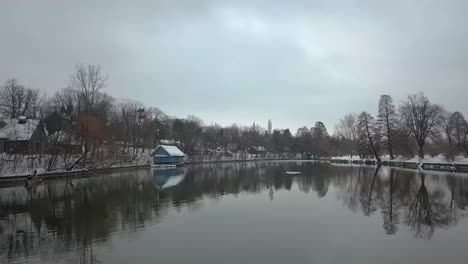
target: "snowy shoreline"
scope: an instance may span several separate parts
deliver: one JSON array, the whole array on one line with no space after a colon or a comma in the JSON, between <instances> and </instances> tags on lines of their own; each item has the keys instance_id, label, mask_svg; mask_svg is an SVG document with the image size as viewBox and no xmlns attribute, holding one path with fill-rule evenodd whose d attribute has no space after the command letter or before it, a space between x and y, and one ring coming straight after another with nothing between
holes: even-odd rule
<instances>
[{"instance_id":1,"label":"snowy shoreline","mask_svg":"<svg viewBox=\"0 0 468 264\"><path fill-rule=\"evenodd\" d=\"M447 162L443 156L440 155L436 157L430 157L423 159L420 164L418 158L406 159L399 158L391 160L385 157L382 158L382 165L384 166L411 169L418 169L418 165L425 170L468 173L468 159L464 157L456 157L455 162ZM186 161L186 165L195 164L218 163L241 162L288 161L317 161L328 162L332 164L353 165L377 165L376 159L363 159L355 156L351 157L347 156L341 157L332 157L328 159L313 159L291 158L260 158L234 159L195 159ZM104 167L100 167L91 169L79 169L68 171L64 169L49 171L40 171L40 176L46 178L79 177L85 175L92 175L98 172L125 169L151 168L148 163L143 163L140 161L133 164L120 165L112 165ZM11 175L0 175L0 181L11 181L20 180L30 176L30 173L20 173Z\"/></svg>"},{"instance_id":2,"label":"snowy shoreline","mask_svg":"<svg viewBox=\"0 0 468 264\"><path fill-rule=\"evenodd\" d=\"M127 165L129 166L108 167L98 168L90 170L78 169L79 170L68 171L62 170L64 171L51 171L39 174L40 177L49 178L73 177L77 176L88 175L92 175L98 172L101 172L115 170L130 169L149 168L149 165ZM7 181L12 180L10 181L21 180L27 178L31 174L24 174L20 175L12 175L0 176L0 181Z\"/></svg>"},{"instance_id":3,"label":"snowy shoreline","mask_svg":"<svg viewBox=\"0 0 468 264\"><path fill-rule=\"evenodd\" d=\"M387 157L383 157L381 161L381 165L391 167L411 169L415 170L420 169L428 171L436 171L453 172L468 173L468 158L461 156L457 156L453 157L453 161L448 160L445 156L441 155L433 157L426 156L423 160L418 157L415 157L411 159L398 158L391 160ZM377 165L376 159L363 159L355 156L351 157L333 157L329 159L330 163L334 164L355 165Z\"/></svg>"},{"instance_id":4,"label":"snowy shoreline","mask_svg":"<svg viewBox=\"0 0 468 264\"><path fill-rule=\"evenodd\" d=\"M0 180L3 179L23 178L31 175L35 169L39 175L50 175L73 174L83 173L106 169L111 169L131 167L149 166L147 152L139 152L134 158L124 157L116 158L112 156L103 156L97 155L94 159L84 163L78 163L81 159L81 155L73 154L56 156L47 154L43 155L24 155L18 154L16 155L0 154Z\"/></svg>"},{"instance_id":5,"label":"snowy shoreline","mask_svg":"<svg viewBox=\"0 0 468 264\"><path fill-rule=\"evenodd\" d=\"M147 164L139 164L135 165L114 166L91 169L79 169L71 171L62 170L52 171L46 171L39 174L39 176L47 178L56 178L68 175L72 177L76 175L92 174L95 172L100 172L105 171L125 169L138 168L150 168L151 166ZM312 161L305 159L288 159L281 158L277 159L248 159L226 160L214 160L192 161L188 161L184 164L193 164L216 163L241 162L250 162L273 161ZM18 175L10 175L0 176L0 181L5 180L24 179L32 174L20 174Z\"/></svg>"},{"instance_id":6,"label":"snowy shoreline","mask_svg":"<svg viewBox=\"0 0 468 264\"><path fill-rule=\"evenodd\" d=\"M381 157L381 162L399 162L414 163L437 164L468 164L468 158L464 156L459 155L453 157L453 161L445 156L441 154L435 156L431 156L425 155L424 159L420 159L417 155L412 158L397 157L392 160L386 155ZM341 160L356 161L377 160L374 158L361 158L358 156L342 156L340 157L331 157L330 160Z\"/></svg>"}]
</instances>

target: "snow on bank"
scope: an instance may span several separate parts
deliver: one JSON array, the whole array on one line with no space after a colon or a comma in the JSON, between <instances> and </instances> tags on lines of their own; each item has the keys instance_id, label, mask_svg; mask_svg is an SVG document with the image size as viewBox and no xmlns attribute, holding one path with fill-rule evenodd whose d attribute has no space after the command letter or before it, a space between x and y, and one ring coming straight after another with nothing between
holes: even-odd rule
<instances>
[{"instance_id":1,"label":"snow on bank","mask_svg":"<svg viewBox=\"0 0 468 264\"><path fill-rule=\"evenodd\" d=\"M2 153L0 156L0 177L20 176L29 175L36 169L39 174L52 173L56 173L67 172L71 165L82 156L78 154L61 155L55 156L49 154L37 155L30 155L10 154ZM79 163L70 171L85 171L89 169L110 168L134 166L137 166L149 164L148 156L149 158L150 149L146 150L138 150L134 158L132 154L98 155L91 160L85 163Z\"/></svg>"},{"instance_id":2,"label":"snow on bank","mask_svg":"<svg viewBox=\"0 0 468 264\"><path fill-rule=\"evenodd\" d=\"M272 159L270 160L279 159L300 159L302 155L295 155L288 153L275 153L255 154L251 154L244 152L238 152L236 153L230 153L230 156L226 156L222 153L218 153L199 155L193 155L186 161L193 162L202 162L225 161L246 161L265 160Z\"/></svg>"},{"instance_id":3,"label":"snow on bank","mask_svg":"<svg viewBox=\"0 0 468 264\"><path fill-rule=\"evenodd\" d=\"M58 155L55 157L49 154L43 155L8 155L5 153L0 154L0 177L20 176L31 175L34 170L38 170L39 174L67 172L68 168L82 156L79 154ZM152 149L137 149L135 157L131 154L133 149L129 148L126 154L121 154L121 150L111 153L110 149L102 149L93 157L89 157L86 163L79 162L71 171L85 171L89 169L114 168L123 167L147 165L151 163L150 156ZM220 152L218 153L193 155L185 160L189 162L246 161L285 159L301 158L301 156L288 153L277 153L251 154L244 152L232 153L228 156Z\"/></svg>"},{"instance_id":4,"label":"snow on bank","mask_svg":"<svg viewBox=\"0 0 468 264\"><path fill-rule=\"evenodd\" d=\"M442 154L436 156L432 156L426 155L424 159L420 160L419 156L415 156L412 158L407 158L400 156L398 156L392 161L397 162L403 162L422 163L429 164L433 163L452 164L468 164L468 157L462 156L454 156L453 160L447 157ZM339 157L331 157L332 160L352 160L350 161L359 160L375 160L375 158L371 158L363 159L358 156L341 156ZM391 161L390 157L387 155L381 157L381 161Z\"/></svg>"}]
</instances>

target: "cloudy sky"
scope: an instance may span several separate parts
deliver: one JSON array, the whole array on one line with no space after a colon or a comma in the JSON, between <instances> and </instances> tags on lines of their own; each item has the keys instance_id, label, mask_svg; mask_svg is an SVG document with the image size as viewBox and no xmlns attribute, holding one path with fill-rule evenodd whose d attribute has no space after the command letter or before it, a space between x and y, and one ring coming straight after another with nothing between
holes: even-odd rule
<instances>
[{"instance_id":1,"label":"cloudy sky","mask_svg":"<svg viewBox=\"0 0 468 264\"><path fill-rule=\"evenodd\" d=\"M348 112L359 112L365 110L375 113L379 96L384 93L392 95L398 104L408 93L423 91L429 98L451 110L459 110L468 116L468 19L466 15L468 1L310 1L266 1L172 0L125 1L1 0L0 5L0 83L11 77L15 77L28 87L39 88L51 94L65 86L76 63L99 64L109 76L107 92L117 98L132 98L160 108L168 114L183 117L193 113L209 124L214 122L224 125L233 123L250 124L254 121L266 127L268 118L272 119L274 127L295 129L301 126L309 126L321 119L330 129L338 119Z\"/></svg>"}]
</instances>

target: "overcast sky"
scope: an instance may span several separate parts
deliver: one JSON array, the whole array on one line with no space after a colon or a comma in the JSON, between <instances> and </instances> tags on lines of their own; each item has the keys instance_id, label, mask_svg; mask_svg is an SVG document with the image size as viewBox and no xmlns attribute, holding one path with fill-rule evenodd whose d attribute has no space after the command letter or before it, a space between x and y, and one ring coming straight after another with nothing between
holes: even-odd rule
<instances>
[{"instance_id":1,"label":"overcast sky","mask_svg":"<svg viewBox=\"0 0 468 264\"><path fill-rule=\"evenodd\" d=\"M432 100L443 105L449 110L459 110L468 116L468 1L276 1L272 0L260 1L244 0L230 1L178 0L156 1L64 1L0 0L0 84L10 77L15 77L28 87L42 89L51 94L65 86L76 63L99 64L110 77L106 92L118 98L134 98L149 106L156 106L170 115L185 117L190 114L198 115L208 124L214 122L224 125L233 123L248 124L255 122L266 127L268 118L272 119L273 127L278 128L310 126L320 119L331 129L338 119L349 112L368 111L375 114L379 96L384 93L392 95L398 104L408 93L423 91Z\"/></svg>"}]
</instances>

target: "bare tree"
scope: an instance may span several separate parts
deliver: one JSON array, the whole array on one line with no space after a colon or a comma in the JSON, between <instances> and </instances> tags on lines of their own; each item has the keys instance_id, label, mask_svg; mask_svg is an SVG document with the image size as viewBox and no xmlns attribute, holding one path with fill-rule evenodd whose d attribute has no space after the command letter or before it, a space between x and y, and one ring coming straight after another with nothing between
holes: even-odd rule
<instances>
[{"instance_id":1,"label":"bare tree","mask_svg":"<svg viewBox=\"0 0 468 264\"><path fill-rule=\"evenodd\" d=\"M442 110L440 114L440 122L438 123L442 131L443 136L445 137L449 146L452 146L452 124L451 119L452 113L449 112L445 110Z\"/></svg>"},{"instance_id":2,"label":"bare tree","mask_svg":"<svg viewBox=\"0 0 468 264\"><path fill-rule=\"evenodd\" d=\"M396 120L396 112L392 97L389 95L382 95L379 100L378 113L378 118L377 122L382 134L386 139L386 141L391 161L394 159L393 146L393 133L395 129L397 121Z\"/></svg>"},{"instance_id":3,"label":"bare tree","mask_svg":"<svg viewBox=\"0 0 468 264\"><path fill-rule=\"evenodd\" d=\"M451 159L453 163L456 150L456 146L453 143L453 139L452 135L453 133L453 129L451 119L452 113L442 109L440 113L439 122L437 122L436 129L435 127L434 132L430 133L430 139L432 144L439 153L445 153L446 157Z\"/></svg>"},{"instance_id":4,"label":"bare tree","mask_svg":"<svg viewBox=\"0 0 468 264\"><path fill-rule=\"evenodd\" d=\"M400 126L394 131L393 136L393 146L394 152L399 154L400 155L410 158L414 157L417 146L416 142L413 139L412 134L407 128L403 126Z\"/></svg>"},{"instance_id":5,"label":"bare tree","mask_svg":"<svg viewBox=\"0 0 468 264\"><path fill-rule=\"evenodd\" d=\"M202 130L203 123L200 119L194 116L190 116L186 119L176 119L172 125L172 131L174 138L180 145L184 151L188 153L189 157L195 153L197 144L199 140Z\"/></svg>"},{"instance_id":6,"label":"bare tree","mask_svg":"<svg viewBox=\"0 0 468 264\"><path fill-rule=\"evenodd\" d=\"M344 116L335 127L336 133L340 136L342 136L348 140L357 141L358 135L358 119L357 114L353 113L351 113Z\"/></svg>"},{"instance_id":7,"label":"bare tree","mask_svg":"<svg viewBox=\"0 0 468 264\"><path fill-rule=\"evenodd\" d=\"M3 114L12 118L27 115L35 118L36 114L35 111L37 110L39 97L39 91L37 90L29 89L19 84L17 80L13 78L6 81L4 86L0 88L0 109Z\"/></svg>"},{"instance_id":8,"label":"bare tree","mask_svg":"<svg viewBox=\"0 0 468 264\"><path fill-rule=\"evenodd\" d=\"M117 107L118 109L117 120L121 125L120 129L124 130L123 131L123 139L122 137L123 143L122 153L125 153L129 142L131 137L133 138L133 145L137 144L136 143L136 135L135 131L137 119L137 110L143 108L143 106L140 102L131 100L123 100L118 103Z\"/></svg>"},{"instance_id":9,"label":"bare tree","mask_svg":"<svg viewBox=\"0 0 468 264\"><path fill-rule=\"evenodd\" d=\"M374 118L370 114L366 112L362 112L359 116L358 120L359 128L358 132L360 141L364 143L369 150L370 150L377 161L379 165L381 162L380 156L378 152L378 138L379 136L375 124Z\"/></svg>"},{"instance_id":10,"label":"bare tree","mask_svg":"<svg viewBox=\"0 0 468 264\"><path fill-rule=\"evenodd\" d=\"M157 108L153 107L145 107L142 103L142 107L138 108L140 111L137 116L138 124L138 145L142 148L142 152L146 148L154 148L158 143L160 139L163 139L166 134L167 130L165 126L166 122L164 114ZM145 112L141 112L143 108Z\"/></svg>"},{"instance_id":11,"label":"bare tree","mask_svg":"<svg viewBox=\"0 0 468 264\"><path fill-rule=\"evenodd\" d=\"M453 113L450 117L450 121L449 121L451 129L451 137L456 145L458 149L464 149L464 150L467 156L468 154L468 147L467 143L468 133L468 123L464 117L459 111Z\"/></svg>"},{"instance_id":12,"label":"bare tree","mask_svg":"<svg viewBox=\"0 0 468 264\"><path fill-rule=\"evenodd\" d=\"M80 96L80 99L83 100L84 110L86 113L90 111L95 102L95 97L97 93L106 87L107 80L108 78L101 71L100 66L92 65L80 65L75 65L75 72L71 76L70 80L69 87L78 91Z\"/></svg>"},{"instance_id":13,"label":"bare tree","mask_svg":"<svg viewBox=\"0 0 468 264\"><path fill-rule=\"evenodd\" d=\"M65 88L55 93L53 97L49 100L48 107L48 113L50 114L54 112L60 113L63 118L69 121L77 121L80 111L80 107L79 96L78 91L71 88Z\"/></svg>"},{"instance_id":14,"label":"bare tree","mask_svg":"<svg viewBox=\"0 0 468 264\"><path fill-rule=\"evenodd\" d=\"M416 93L408 96L407 100L402 103L399 109L400 114L403 124L411 133L418 145L419 149L419 156L422 160L424 157L424 146L428 137L433 130L440 118L441 108L440 106L430 103L429 99L422 93Z\"/></svg>"},{"instance_id":15,"label":"bare tree","mask_svg":"<svg viewBox=\"0 0 468 264\"><path fill-rule=\"evenodd\" d=\"M96 114L97 110L94 108L98 94L106 85L107 81L107 77L101 72L101 68L99 66L91 65L75 65L75 72L70 76L69 88L77 92L78 98L79 112L81 128L81 136L83 141L84 153L85 157L89 150L89 141L90 123L97 123L90 120L96 121L96 118L91 115Z\"/></svg>"},{"instance_id":16,"label":"bare tree","mask_svg":"<svg viewBox=\"0 0 468 264\"><path fill-rule=\"evenodd\" d=\"M358 119L357 114L353 113L351 113L346 115L341 119L339 120L338 124L336 124L335 128L335 132L338 137L341 137L345 139L349 142L351 143L351 151L350 155L352 155L352 151L355 149L357 141L358 141Z\"/></svg>"}]
</instances>

